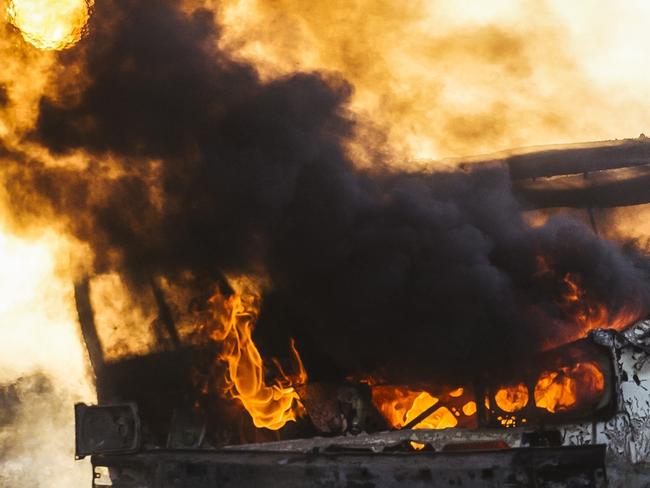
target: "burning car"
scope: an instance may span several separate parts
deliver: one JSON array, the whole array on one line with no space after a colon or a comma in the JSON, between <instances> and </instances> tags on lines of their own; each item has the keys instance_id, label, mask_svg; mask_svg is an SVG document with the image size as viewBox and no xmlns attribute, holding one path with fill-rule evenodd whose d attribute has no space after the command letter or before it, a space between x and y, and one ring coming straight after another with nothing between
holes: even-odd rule
<instances>
[{"instance_id":1,"label":"burning car","mask_svg":"<svg viewBox=\"0 0 650 488\"><path fill-rule=\"evenodd\" d=\"M264 361L253 334L261 309L261 293L255 281L230 278L207 299L189 333L179 332L161 283L151 282L164 344L159 352L112 361L105 360L94 322L89 280L76 285L76 298L81 327L96 376L99 406L76 405L76 456L92 456L94 486L135 487L306 486L641 486L645 477L633 467L648 454L650 430L644 428L650 408L642 379L650 347L650 323L642 320L643 309L627 305L611 310L591 296L578 274L559 273L546 256L539 255L535 278L555 284L557 309L571 318L576 327L563 335L551 335L531 357L488 363L468 374L448 375L449 381L415 379L407 384L394 381L405 376L381 368L361 374L349 371L333 379L310 379L308 358L301 355L297 342L287 336L288 352L282 360ZM559 198L562 206L573 205L588 209L605 204L598 199L606 186L606 205L648 199L641 183L650 155L650 144L643 139L618 143L564 148L507 156L499 163L508 165L514 189L527 205L540 208ZM578 172L585 172L578 187L563 183Z\"/></svg>"}]
</instances>

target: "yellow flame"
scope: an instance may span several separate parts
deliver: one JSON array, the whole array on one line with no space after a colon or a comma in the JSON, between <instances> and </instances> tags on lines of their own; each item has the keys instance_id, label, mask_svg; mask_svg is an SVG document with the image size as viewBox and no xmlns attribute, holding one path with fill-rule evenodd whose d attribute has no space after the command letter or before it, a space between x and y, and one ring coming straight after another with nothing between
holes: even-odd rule
<instances>
[{"instance_id":1,"label":"yellow flame","mask_svg":"<svg viewBox=\"0 0 650 488\"><path fill-rule=\"evenodd\" d=\"M458 423L458 421L452 412L446 406L441 406L425 419L415 426L414 429L444 429L456 427ZM424 393L418 397L409 411L406 417L407 423L414 419L432 405L429 401L428 394Z\"/></svg>"},{"instance_id":2,"label":"yellow flame","mask_svg":"<svg viewBox=\"0 0 650 488\"><path fill-rule=\"evenodd\" d=\"M221 343L222 348L219 359L227 365L225 381L225 396L239 400L250 415L256 427L277 430L281 428L288 422L293 421L304 412L299 396L294 386L304 384L308 378L293 340L291 346L298 372L292 376L286 375L280 370L281 377L271 385L265 383L265 371L261 355L252 338L252 333L260 311L261 296L253 287L250 282L239 281L230 283L238 291L226 297L219 291L209 299L215 313L210 335L212 340Z\"/></svg>"},{"instance_id":3,"label":"yellow flame","mask_svg":"<svg viewBox=\"0 0 650 488\"><path fill-rule=\"evenodd\" d=\"M19 29L24 39L37 48L47 50L60 50L68 48L77 43L82 37L95 0L11 0L7 7L7 12L10 22Z\"/></svg>"}]
</instances>

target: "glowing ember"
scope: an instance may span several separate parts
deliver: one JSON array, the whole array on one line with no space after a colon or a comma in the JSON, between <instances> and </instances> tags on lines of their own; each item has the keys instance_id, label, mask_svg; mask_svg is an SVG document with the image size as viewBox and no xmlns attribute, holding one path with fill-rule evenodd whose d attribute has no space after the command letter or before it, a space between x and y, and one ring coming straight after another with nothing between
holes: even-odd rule
<instances>
[{"instance_id":1,"label":"glowing ember","mask_svg":"<svg viewBox=\"0 0 650 488\"><path fill-rule=\"evenodd\" d=\"M553 413L569 410L582 403L592 400L602 393L604 389L604 376L594 363L578 363L572 367L563 367L556 371L547 371L542 373L535 387L534 393L536 406Z\"/></svg>"},{"instance_id":2,"label":"glowing ember","mask_svg":"<svg viewBox=\"0 0 650 488\"><path fill-rule=\"evenodd\" d=\"M7 11L10 22L19 29L24 39L39 49L50 50L61 50L72 46L78 42L82 37L94 3L94 0L10 0Z\"/></svg>"},{"instance_id":3,"label":"glowing ember","mask_svg":"<svg viewBox=\"0 0 650 488\"><path fill-rule=\"evenodd\" d=\"M462 408L463 414L467 416L471 416L475 414L477 411L477 406L476 402L472 401L468 401Z\"/></svg>"},{"instance_id":4,"label":"glowing ember","mask_svg":"<svg viewBox=\"0 0 650 488\"><path fill-rule=\"evenodd\" d=\"M529 397L528 390L525 384L521 383L516 385L503 387L499 389L495 395L495 401L498 407L505 412L512 413L523 409L528 403Z\"/></svg>"},{"instance_id":5,"label":"glowing ember","mask_svg":"<svg viewBox=\"0 0 650 488\"><path fill-rule=\"evenodd\" d=\"M294 386L306 383L307 375L293 341L291 345L298 373L292 376L287 375L280 369L281 378L276 380L274 384L269 386L264 382L265 372L262 358L252 338L253 329L259 313L261 298L249 282L231 282L231 286L237 291L228 297L218 292L209 299L213 309L213 319L211 325L210 336L212 340L221 343L222 349L218 359L226 363L225 392L226 396L240 401L252 418L255 426L276 430L281 429L288 421L293 421L305 411Z\"/></svg>"},{"instance_id":6,"label":"glowing ember","mask_svg":"<svg viewBox=\"0 0 650 488\"><path fill-rule=\"evenodd\" d=\"M505 428L512 428L517 427L518 423L518 418L514 415L507 415L505 416L497 416L497 421ZM519 422L523 424L526 423L526 419L522 418Z\"/></svg>"},{"instance_id":7,"label":"glowing ember","mask_svg":"<svg viewBox=\"0 0 650 488\"><path fill-rule=\"evenodd\" d=\"M464 392L464 389L461 387L454 390L449 393L449 396L456 398L462 396Z\"/></svg>"},{"instance_id":8,"label":"glowing ember","mask_svg":"<svg viewBox=\"0 0 650 488\"><path fill-rule=\"evenodd\" d=\"M414 450L422 450L425 446L425 444L413 441L411 441L410 444Z\"/></svg>"}]
</instances>

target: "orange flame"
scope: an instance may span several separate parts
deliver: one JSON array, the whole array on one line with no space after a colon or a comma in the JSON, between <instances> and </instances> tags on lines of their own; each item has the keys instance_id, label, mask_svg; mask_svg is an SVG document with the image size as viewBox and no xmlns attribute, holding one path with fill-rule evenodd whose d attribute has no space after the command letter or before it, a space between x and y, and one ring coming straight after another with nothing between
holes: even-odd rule
<instances>
[{"instance_id":1,"label":"orange flame","mask_svg":"<svg viewBox=\"0 0 650 488\"><path fill-rule=\"evenodd\" d=\"M256 427L277 430L304 413L304 408L295 387L306 382L307 375L298 352L292 339L291 346L297 371L296 375L288 375L279 367L280 376L271 386L265 383L265 371L261 355L251 336L260 311L261 295L255 291L250 291L250 283L245 283L246 291L236 291L241 286L234 286L236 292L226 297L219 290L208 300L213 308L210 339L223 345L218 359L226 364L225 386L224 393L227 397L239 400L250 415Z\"/></svg>"},{"instance_id":2,"label":"orange flame","mask_svg":"<svg viewBox=\"0 0 650 488\"><path fill-rule=\"evenodd\" d=\"M566 273L563 279L563 283L567 286L567 291L564 295L560 303L565 309L571 312L575 321L581 326L584 333L597 328L612 328L618 330L622 329L638 318L639 312L626 307L624 307L616 313L611 313L605 305L598 303L594 303L594 301L581 286L579 274L571 273Z\"/></svg>"},{"instance_id":3,"label":"orange flame","mask_svg":"<svg viewBox=\"0 0 650 488\"><path fill-rule=\"evenodd\" d=\"M477 405L475 401L468 401L462 408L463 414L469 417L469 416L473 416L477 411Z\"/></svg>"},{"instance_id":4,"label":"orange flame","mask_svg":"<svg viewBox=\"0 0 650 488\"><path fill-rule=\"evenodd\" d=\"M372 390L372 401L393 428L400 429L411 422L428 409L437 407L430 415L419 422L413 429L443 429L457 427L472 428L472 416L476 422L477 406L476 399L462 388L450 390L436 397L426 391L416 391L403 386L373 385ZM605 389L605 377L595 362L578 362L573 365L561 367L555 370L544 371L539 375L534 391L535 406L552 414L583 407L590 408L599 402ZM528 406L533 393L524 382L500 386L494 395L484 397L485 408L494 415L496 420L504 428L516 427L527 423L528 419L519 415ZM422 449L424 445L411 442L413 449ZM501 412L495 411L492 406L497 406Z\"/></svg>"},{"instance_id":5,"label":"orange flame","mask_svg":"<svg viewBox=\"0 0 650 488\"><path fill-rule=\"evenodd\" d=\"M388 423L394 428L402 428L426 410L438 403L439 399L424 391L415 391L399 386L374 386L372 390L372 401L380 411ZM443 429L457 427L458 421L451 409L441 406L412 428L417 429ZM463 390L458 389L451 393L456 393ZM471 406L465 410L471 412ZM471 416L475 411L466 415Z\"/></svg>"},{"instance_id":6,"label":"orange flame","mask_svg":"<svg viewBox=\"0 0 650 488\"><path fill-rule=\"evenodd\" d=\"M577 330L573 330L565 335L561 341L549 341L545 348L548 349L584 337L589 331L600 328L621 330L641 317L644 313L640 304L634 297L627 303L616 309L611 309L591 295L582 283L582 276L578 273L567 272L560 278L544 256L537 255L537 277L546 276L561 284L564 288L562 295L556 302L565 315L577 326Z\"/></svg>"},{"instance_id":7,"label":"orange flame","mask_svg":"<svg viewBox=\"0 0 650 488\"><path fill-rule=\"evenodd\" d=\"M525 384L521 383L515 385L502 387L495 393L495 401L498 407L505 412L512 413L523 409L528 403L529 397L528 390Z\"/></svg>"},{"instance_id":8,"label":"orange flame","mask_svg":"<svg viewBox=\"0 0 650 488\"><path fill-rule=\"evenodd\" d=\"M592 400L604 391L604 376L596 364L589 362L577 364L571 367L563 367L556 371L546 371L541 374L535 387L534 394L536 406L552 413L569 410L585 402Z\"/></svg>"}]
</instances>

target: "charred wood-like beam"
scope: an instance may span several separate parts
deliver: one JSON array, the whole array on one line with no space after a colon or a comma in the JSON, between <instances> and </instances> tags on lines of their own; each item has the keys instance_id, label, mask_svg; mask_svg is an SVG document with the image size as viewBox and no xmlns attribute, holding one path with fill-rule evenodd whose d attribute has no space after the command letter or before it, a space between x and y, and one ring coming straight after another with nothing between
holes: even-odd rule
<instances>
[{"instance_id":1,"label":"charred wood-like beam","mask_svg":"<svg viewBox=\"0 0 650 488\"><path fill-rule=\"evenodd\" d=\"M642 136L637 139L551 146L495 154L485 158L469 158L460 162L460 167L505 165L508 169L515 194L527 209L562 207L587 208L607 208L650 203L650 138Z\"/></svg>"},{"instance_id":2,"label":"charred wood-like beam","mask_svg":"<svg viewBox=\"0 0 650 488\"><path fill-rule=\"evenodd\" d=\"M650 164L650 139L642 137L637 139L630 139L622 141L609 141L591 144L573 145L515 155L506 158L505 161L510 170L511 178L515 180L573 174L581 174L588 172L607 170L644 165Z\"/></svg>"},{"instance_id":3,"label":"charred wood-like beam","mask_svg":"<svg viewBox=\"0 0 650 488\"><path fill-rule=\"evenodd\" d=\"M440 407L439 403L436 401L435 403L426 409L409 422L402 427L402 429L412 429L428 417L436 410Z\"/></svg>"},{"instance_id":4,"label":"charred wood-like beam","mask_svg":"<svg viewBox=\"0 0 650 488\"><path fill-rule=\"evenodd\" d=\"M104 358L94 319L94 314L90 298L90 288L88 276L81 281L76 283L74 287L76 307L81 331L88 355L96 378L100 377L105 364Z\"/></svg>"},{"instance_id":5,"label":"charred wood-like beam","mask_svg":"<svg viewBox=\"0 0 650 488\"><path fill-rule=\"evenodd\" d=\"M179 349L181 345L180 337L176 328L171 311L168 305L163 292L154 278L150 278L150 283L157 306L159 314L159 319L162 323L174 349Z\"/></svg>"},{"instance_id":6,"label":"charred wood-like beam","mask_svg":"<svg viewBox=\"0 0 650 488\"><path fill-rule=\"evenodd\" d=\"M636 167L589 173L589 178L585 178L582 174L513 181L513 189L516 195L523 203L525 207L530 209L539 208L564 207L585 208L608 208L643 204L650 203L650 164Z\"/></svg>"}]
</instances>

